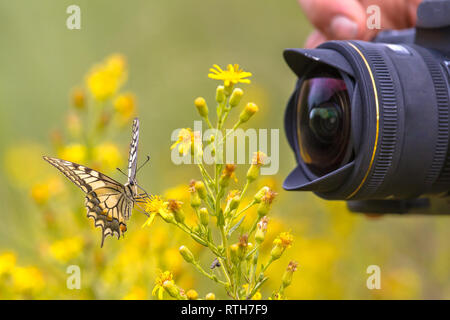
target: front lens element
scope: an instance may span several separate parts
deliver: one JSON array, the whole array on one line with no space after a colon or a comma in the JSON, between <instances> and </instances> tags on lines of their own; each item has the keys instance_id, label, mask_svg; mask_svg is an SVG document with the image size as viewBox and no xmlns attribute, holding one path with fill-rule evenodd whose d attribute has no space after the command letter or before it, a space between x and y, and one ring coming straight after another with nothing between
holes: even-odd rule
<instances>
[{"instance_id":1,"label":"front lens element","mask_svg":"<svg viewBox=\"0 0 450 320\"><path fill-rule=\"evenodd\" d=\"M321 176L337 169L350 159L351 153L349 149L351 124L350 119L350 101L346 85L343 79L336 75L326 74L322 74L316 77L311 77L303 81L300 91L297 108L297 119L298 137L301 156L303 160L314 174Z\"/></svg>"}]
</instances>

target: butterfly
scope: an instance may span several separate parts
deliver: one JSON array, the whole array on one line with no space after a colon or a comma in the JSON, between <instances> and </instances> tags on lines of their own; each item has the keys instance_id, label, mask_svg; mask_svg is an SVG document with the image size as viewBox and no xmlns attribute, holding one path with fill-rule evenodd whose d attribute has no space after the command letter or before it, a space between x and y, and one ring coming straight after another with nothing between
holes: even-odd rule
<instances>
[{"instance_id":1,"label":"butterfly","mask_svg":"<svg viewBox=\"0 0 450 320\"><path fill-rule=\"evenodd\" d=\"M139 121L136 117L133 122L132 135L129 152L127 182L122 184L104 174L87 167L69 161L51 157L43 156L44 159L59 170L86 194L85 201L85 205L87 209L87 217L94 219L95 227L101 227L102 233L101 247L103 247L104 239L109 235L116 235L118 239L127 231L127 221L131 217L132 211L136 203L144 203L149 196L138 184L136 178L137 171L141 168L137 168L137 154L139 138ZM147 156L147 161L141 167L150 159ZM144 193L139 193L140 189ZM146 211L142 211L147 215Z\"/></svg>"}]
</instances>

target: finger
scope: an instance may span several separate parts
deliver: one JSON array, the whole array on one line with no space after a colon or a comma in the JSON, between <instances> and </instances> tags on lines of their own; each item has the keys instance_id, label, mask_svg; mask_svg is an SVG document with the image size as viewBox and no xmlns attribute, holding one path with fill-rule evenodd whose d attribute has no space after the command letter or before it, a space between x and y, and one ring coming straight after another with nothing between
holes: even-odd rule
<instances>
[{"instance_id":1,"label":"finger","mask_svg":"<svg viewBox=\"0 0 450 320\"><path fill-rule=\"evenodd\" d=\"M326 38L320 31L316 30L309 35L305 43L305 48L315 48L319 45L327 40Z\"/></svg>"},{"instance_id":2,"label":"finger","mask_svg":"<svg viewBox=\"0 0 450 320\"><path fill-rule=\"evenodd\" d=\"M343 40L346 39L358 39L363 38L366 29L365 25L366 21L366 16L365 11L361 4L356 0L334 1L336 0L298 0L308 18L313 24L326 38L331 39Z\"/></svg>"}]
</instances>

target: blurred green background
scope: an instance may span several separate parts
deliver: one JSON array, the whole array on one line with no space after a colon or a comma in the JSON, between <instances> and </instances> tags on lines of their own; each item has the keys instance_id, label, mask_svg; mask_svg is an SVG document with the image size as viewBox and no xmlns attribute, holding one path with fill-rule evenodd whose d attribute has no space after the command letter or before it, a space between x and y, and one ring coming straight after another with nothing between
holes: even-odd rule
<instances>
[{"instance_id":1,"label":"blurred green background","mask_svg":"<svg viewBox=\"0 0 450 320\"><path fill-rule=\"evenodd\" d=\"M125 88L136 95L141 125L141 160L147 152L152 157L151 164L140 173L139 180L150 192L159 194L199 176L194 166L175 166L170 159L171 132L176 128L192 127L197 114L191 103L196 96L203 95L213 105L216 82L207 78L208 69L215 63L223 67L230 63L239 63L245 70L253 73L251 85L244 85L245 100L257 102L261 110L252 123L254 127L280 129L280 171L272 180L280 195L274 206L274 216L295 236L295 243L283 262L296 258L300 267L294 277L295 285L287 290L287 298L304 299L450 298L450 219L446 217L386 217L375 219L348 213L343 203L323 201L309 193L287 193L281 190L281 182L295 164L294 158L286 143L282 126L284 107L296 80L282 59L283 48L301 47L312 28L295 1L201 1L105 1L0 1L0 28L2 36L0 55L0 158L2 162L0 193L2 230L0 234L0 252L13 252L20 266L35 266L40 270L42 281L33 292L16 292L5 282L0 287L0 298L121 298L125 297L150 298L156 268L178 268L178 275L190 273L190 278L180 281L206 295L212 285L183 262L172 261L180 243L166 237L171 230L160 222L152 237L162 240L164 249L157 254L170 257L163 263L141 250L137 259L149 260L148 264L139 264L138 279L129 280L126 271L138 266L133 255L124 251L125 241L109 240L102 252L98 247L98 232L84 216L82 194L64 180L65 187L72 191L70 201L79 204L78 212L62 213L62 217L80 215L79 225L88 230L81 235L92 238L92 249L82 251L74 262L92 267L83 281L83 289L71 291L65 287L65 264L56 262L44 248L62 237L60 231L45 227L42 209L30 199L30 186L46 170L51 171L39 156L53 153L49 136L51 130L65 128L70 89L83 84L85 75L93 65L113 53L121 53L127 58L129 76ZM67 30L66 25L66 8L73 3L81 7L81 30ZM369 290L366 286L366 268L373 264L381 266L381 290ZM154 233L152 229L140 231L144 217L136 212L129 225L142 235ZM21 161L8 164L8 155L17 148L28 150ZM130 131L128 127L114 138L125 153ZM274 279L263 292L264 298L280 284ZM77 230L64 226L65 237L77 237ZM116 268L123 267L120 274L114 274L110 269ZM116 172L105 172L115 178L122 179ZM275 275L282 272L284 267L271 271ZM144 243L153 250L154 242ZM225 297L217 288L216 296Z\"/></svg>"}]
</instances>

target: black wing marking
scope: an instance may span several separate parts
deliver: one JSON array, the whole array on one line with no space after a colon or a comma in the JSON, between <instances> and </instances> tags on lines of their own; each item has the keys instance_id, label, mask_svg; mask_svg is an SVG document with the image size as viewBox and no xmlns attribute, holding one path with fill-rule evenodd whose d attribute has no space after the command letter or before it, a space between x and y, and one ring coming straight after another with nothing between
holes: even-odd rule
<instances>
[{"instance_id":1,"label":"black wing marking","mask_svg":"<svg viewBox=\"0 0 450 320\"><path fill-rule=\"evenodd\" d=\"M137 162L137 156L139 137L139 122L138 118L135 118L133 122L132 133L132 137L130 145L129 155L128 162L128 182L133 182L136 180Z\"/></svg>"},{"instance_id":2,"label":"black wing marking","mask_svg":"<svg viewBox=\"0 0 450 320\"><path fill-rule=\"evenodd\" d=\"M109 235L115 235L119 238L127 230L126 226L126 222L129 218L134 204L134 200L129 199L126 195L125 187L121 184L113 179L99 172L81 165L68 161L60 159L48 157L42 157L48 162L54 166L64 174L71 181L86 193L86 198L85 203L87 210L87 217L94 219L95 227L102 227L102 245L103 247L104 238Z\"/></svg>"}]
</instances>

